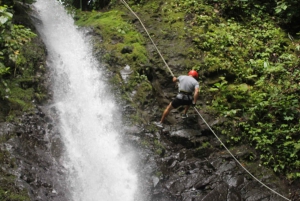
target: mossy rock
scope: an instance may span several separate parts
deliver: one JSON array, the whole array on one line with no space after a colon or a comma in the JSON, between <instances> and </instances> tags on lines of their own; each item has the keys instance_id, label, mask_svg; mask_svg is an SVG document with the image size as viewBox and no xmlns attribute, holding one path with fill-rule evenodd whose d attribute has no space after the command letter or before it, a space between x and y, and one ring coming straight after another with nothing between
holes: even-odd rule
<instances>
[{"instance_id":1,"label":"mossy rock","mask_svg":"<svg viewBox=\"0 0 300 201\"><path fill-rule=\"evenodd\" d=\"M15 180L18 178L12 173L15 168L17 168L15 161L15 159L11 157L11 155L5 148L4 144L11 136L5 134L0 136L0 162L1 166L0 173L0 200L19 201L29 201L30 199L26 190L19 187L15 185Z\"/></svg>"},{"instance_id":2,"label":"mossy rock","mask_svg":"<svg viewBox=\"0 0 300 201\"><path fill-rule=\"evenodd\" d=\"M134 100L136 103L140 103L138 104L143 107L144 105L148 103L149 100L152 95L152 86L149 82L145 81L144 81L138 85L136 94L134 96Z\"/></svg>"},{"instance_id":3,"label":"mossy rock","mask_svg":"<svg viewBox=\"0 0 300 201\"><path fill-rule=\"evenodd\" d=\"M101 44L94 47L96 52L102 52L100 60L103 59L105 63L112 64L124 65L129 64L135 70L141 66L149 62L145 46L145 42L143 37L133 26L130 22L124 20L125 13L121 11L112 10L114 11L102 12L78 12L76 24L80 26L88 27L92 27L95 33L99 35L102 39ZM105 52L104 52L100 49L105 49Z\"/></svg>"}]
</instances>

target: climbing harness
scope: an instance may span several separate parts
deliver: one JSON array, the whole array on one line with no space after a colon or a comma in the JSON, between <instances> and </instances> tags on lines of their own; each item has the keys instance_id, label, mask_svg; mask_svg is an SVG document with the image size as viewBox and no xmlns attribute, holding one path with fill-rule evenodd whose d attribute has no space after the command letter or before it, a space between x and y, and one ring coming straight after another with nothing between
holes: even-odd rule
<instances>
[{"instance_id":1,"label":"climbing harness","mask_svg":"<svg viewBox=\"0 0 300 201\"><path fill-rule=\"evenodd\" d=\"M188 92L181 90L178 92L181 93L185 95L192 95L192 93L190 92Z\"/></svg>"},{"instance_id":2,"label":"climbing harness","mask_svg":"<svg viewBox=\"0 0 300 201\"><path fill-rule=\"evenodd\" d=\"M227 151L238 164L253 178L263 186L265 187L277 195L288 201L292 201L269 187L257 178L244 167L239 161L231 152L217 135L213 130L202 116L195 106L193 107L196 112L201 118L203 121L208 127L221 144ZM154 42L149 34L147 30L140 19L136 14L125 1L126 0L120 0L132 13L139 21L146 32L151 41L168 69L170 73L173 77L175 77L173 73L168 65L161 54Z\"/></svg>"},{"instance_id":3,"label":"climbing harness","mask_svg":"<svg viewBox=\"0 0 300 201\"><path fill-rule=\"evenodd\" d=\"M191 92L179 91L179 92L176 97L179 99L186 100L187 100L191 101L192 99L192 93Z\"/></svg>"}]
</instances>

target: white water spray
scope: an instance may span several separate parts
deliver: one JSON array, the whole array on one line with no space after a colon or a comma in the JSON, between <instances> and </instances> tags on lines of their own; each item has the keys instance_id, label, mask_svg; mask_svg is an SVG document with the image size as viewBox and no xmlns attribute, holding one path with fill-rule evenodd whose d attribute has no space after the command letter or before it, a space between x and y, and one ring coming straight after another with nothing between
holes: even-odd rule
<instances>
[{"instance_id":1,"label":"white water spray","mask_svg":"<svg viewBox=\"0 0 300 201\"><path fill-rule=\"evenodd\" d=\"M61 4L55 0L38 0L34 5L38 12L42 22L39 29L48 50L48 64L53 72L53 86L55 106L59 114L62 139L66 148L65 165L69 172L68 180L70 185L69 189L72 195L72 200L85 201L134 201L137 188L137 177L135 173L131 171L129 162L120 151L120 146L118 143L118 137L122 132L118 109L114 101L108 93L108 88L103 80L104 76L99 70L100 64L93 58L91 45L86 41L84 35L77 30L73 20L66 12Z\"/></svg>"}]
</instances>

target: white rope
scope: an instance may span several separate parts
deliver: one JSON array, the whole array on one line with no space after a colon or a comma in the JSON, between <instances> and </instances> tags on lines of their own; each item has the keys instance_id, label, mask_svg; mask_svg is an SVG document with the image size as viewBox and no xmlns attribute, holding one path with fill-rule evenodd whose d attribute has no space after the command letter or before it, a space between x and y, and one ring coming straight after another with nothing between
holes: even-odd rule
<instances>
[{"instance_id":1,"label":"white rope","mask_svg":"<svg viewBox=\"0 0 300 201\"><path fill-rule=\"evenodd\" d=\"M265 187L277 195L288 201L292 201L291 200L280 194L271 188L269 187L257 178L245 168L231 152L221 140L215 133L202 116L198 110L194 107L195 110L201 118L211 131L221 144L233 158L246 172L258 182ZM140 22L150 39L161 57L171 74L174 78L174 75L169 67L165 61L163 57L152 39L147 30L140 19L133 11L130 7L125 1L126 0L120 0L135 16Z\"/></svg>"},{"instance_id":2,"label":"white rope","mask_svg":"<svg viewBox=\"0 0 300 201\"><path fill-rule=\"evenodd\" d=\"M262 185L274 193L283 198L286 200L291 201L291 200L285 197L269 187L265 184L262 182L246 169L238 160L231 152L221 140L212 129L205 120L200 113L196 108L195 106L194 108L195 110L204 122L215 136L221 144L234 159L246 172Z\"/></svg>"}]
</instances>

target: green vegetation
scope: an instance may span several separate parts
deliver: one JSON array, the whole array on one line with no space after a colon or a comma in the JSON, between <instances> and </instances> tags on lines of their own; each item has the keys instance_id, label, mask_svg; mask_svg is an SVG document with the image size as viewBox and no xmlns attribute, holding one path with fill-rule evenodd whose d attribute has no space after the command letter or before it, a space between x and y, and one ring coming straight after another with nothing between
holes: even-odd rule
<instances>
[{"instance_id":1,"label":"green vegetation","mask_svg":"<svg viewBox=\"0 0 300 201\"><path fill-rule=\"evenodd\" d=\"M166 37L172 37L172 31L177 42L183 40L182 46L186 40L192 41L193 45L186 50L189 61L184 63L188 66L198 70L206 77L208 84L210 80L215 80L212 85L204 88L202 93L213 96L209 110L215 111L218 116L226 117L227 121L213 129L218 129L222 134L227 135L227 143L233 145L248 143L257 149L260 156L261 163L277 172L286 174L289 179L300 178L300 138L298 134L300 130L299 113L299 91L300 87L299 68L300 45L296 34L299 30L294 20L299 15L297 11L298 7L293 0L283 2L271 0L263 3L259 1L214 1L176 0L174 1L166 1L160 5L158 1L128 1L134 10L139 12L145 22L155 13L161 13L161 19L162 29L152 30L151 35L157 38L158 44L168 51L161 38ZM283 28L291 26L290 34ZM173 49L179 51L178 47Z\"/></svg>"},{"instance_id":2,"label":"green vegetation","mask_svg":"<svg viewBox=\"0 0 300 201\"><path fill-rule=\"evenodd\" d=\"M16 121L15 117L16 117L24 112L31 112L34 106L32 101L42 101L45 97L45 89L41 86L42 74L45 70L42 65L45 58L45 51L36 39L36 34L29 29L22 25L14 23L14 9L15 2L10 0L11 1L0 1L0 85L0 121ZM7 150L5 144L12 136L4 133L0 138L0 200L19 201L29 201L30 199L27 190L16 185L16 181L17 177L14 172L17 167L15 163L15 160ZM31 3L32 1L28 0L23 2Z\"/></svg>"},{"instance_id":3,"label":"green vegetation","mask_svg":"<svg viewBox=\"0 0 300 201\"><path fill-rule=\"evenodd\" d=\"M128 63L135 64L135 68L148 62L147 53L145 47L144 48L145 43L142 36L136 31L130 23L126 22L121 17L125 14L120 11L110 11L105 13L99 12L79 12L76 17L80 19L76 23L80 26L84 26L93 27L94 31L100 35L104 38L102 46L98 48L104 47L108 53L102 57L109 63L113 62L124 63Z\"/></svg>"},{"instance_id":4,"label":"green vegetation","mask_svg":"<svg viewBox=\"0 0 300 201\"><path fill-rule=\"evenodd\" d=\"M158 140L154 140L154 145L155 153L158 155L162 156L164 154L164 150L165 148L163 144L160 144L162 143Z\"/></svg>"},{"instance_id":5,"label":"green vegetation","mask_svg":"<svg viewBox=\"0 0 300 201\"><path fill-rule=\"evenodd\" d=\"M300 138L298 134L300 130L299 113L299 92L300 88L299 67L299 57L300 49L299 42L282 30L271 15L265 12L269 4L260 7L253 5L256 9L250 10L248 6L253 1L237 2L230 5L224 2L218 4L219 10L204 5L195 1L175 1L187 13L194 13L188 24L193 25L188 27L189 35L192 39L195 46L195 55L205 53L203 61L198 68L208 77L214 77L219 76L219 82L215 83L206 93L210 94L214 97L211 103L211 108L216 111L222 116L227 117L227 122L217 128L224 134L227 135L228 143L234 144L239 143L249 143L256 148L260 155L260 159L264 165L272 167L275 172L284 172L290 179L299 178L300 156ZM216 14L220 12L224 13L223 19ZM230 12L239 9L239 14Z\"/></svg>"},{"instance_id":6,"label":"green vegetation","mask_svg":"<svg viewBox=\"0 0 300 201\"><path fill-rule=\"evenodd\" d=\"M183 63L198 70L208 79L216 80L212 85L204 88L202 93L213 96L209 110L215 111L217 115L226 117L227 121L213 129L218 129L222 134L227 135L228 143L234 145L242 143L250 143L258 152L263 165L270 167L276 172L284 173L291 179L300 177L299 169L300 165L300 137L296 134L300 132L299 111L299 99L298 95L300 87L299 66L300 45L296 34L290 35L282 28L291 27L291 34L298 28L295 19L298 15L298 7L293 0L285 1L270 0L263 3L254 0L236 1L182 0L166 1L162 4L158 1L133 1L128 1L133 10L138 11L147 27L147 22L154 13L161 13L161 25L159 29L152 29L150 34L155 37L158 44L166 52L173 52L169 49L179 51L189 39L193 45L187 49L186 59ZM145 43L129 22L124 21L121 11L112 11L104 13L83 13L78 22L79 25L92 26L104 37L104 45L108 52L104 58L126 62L135 63L135 72L140 70L134 58L138 58L139 63L146 64L147 56L145 50L141 51ZM140 89L136 100L144 105L145 96L140 94L150 89L147 84L142 84L136 80L136 76L133 75L129 84L123 88L130 91L137 86L145 86L145 89ZM175 38L177 46L170 48L164 44L163 37ZM133 53L122 55L121 52L124 47L131 47L128 49L140 49L134 57Z\"/></svg>"},{"instance_id":7,"label":"green vegetation","mask_svg":"<svg viewBox=\"0 0 300 201\"><path fill-rule=\"evenodd\" d=\"M272 16L272 20L268 22L275 21L279 25L285 29L287 29L291 32L295 33L299 32L300 27L298 21L300 16L299 12L300 6L299 2L296 0L284 0L286 1L278 0L267 0L263 1L257 0L243 0L229 1L231 2L220 0L202 0L203 3L212 5L219 10L222 17L229 18L233 17L241 21L247 21L250 19L257 17L264 19L265 17Z\"/></svg>"},{"instance_id":8,"label":"green vegetation","mask_svg":"<svg viewBox=\"0 0 300 201\"><path fill-rule=\"evenodd\" d=\"M45 51L41 47L31 41L37 36L31 30L21 25L13 24L13 10L5 5L0 7L0 31L1 33L0 40L0 103L4 106L0 110L0 119L12 120L16 115L22 112L31 110L33 107L32 101L35 100L41 101L45 96L43 90L40 85L41 78L37 76L37 72L43 72L44 70L43 66L39 66L44 59Z\"/></svg>"}]
</instances>

